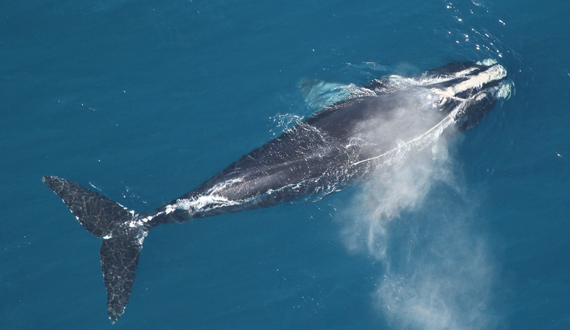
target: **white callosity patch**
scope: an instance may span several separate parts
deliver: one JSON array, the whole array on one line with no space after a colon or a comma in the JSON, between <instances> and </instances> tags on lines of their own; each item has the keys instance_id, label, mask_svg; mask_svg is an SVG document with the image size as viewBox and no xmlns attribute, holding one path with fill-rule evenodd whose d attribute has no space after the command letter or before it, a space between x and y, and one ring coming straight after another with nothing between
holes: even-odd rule
<instances>
[{"instance_id":1,"label":"white callosity patch","mask_svg":"<svg viewBox=\"0 0 570 330\"><path fill-rule=\"evenodd\" d=\"M467 78L465 81L454 86L452 90L439 92L453 96L470 88L480 86L487 82L493 81L497 81L505 77L507 73L503 66L499 65L495 59L487 59L476 63L480 65L490 66L487 69L474 76L470 76L470 74L478 69L475 67L471 67L464 70L443 75L426 75L416 78L408 78L395 75L389 76L389 85L394 89L405 88L411 86L418 86L416 87L426 86L448 82L456 79Z\"/></svg>"},{"instance_id":2,"label":"white callosity patch","mask_svg":"<svg viewBox=\"0 0 570 330\"><path fill-rule=\"evenodd\" d=\"M455 123L458 112L462 110L464 103L461 103L438 123L423 133L412 139L399 144L398 147L376 156L353 163L353 165L376 160L391 159L408 151L422 149L422 147L431 144L437 140L443 131ZM439 103L443 103L446 97L465 102L468 99L463 99L456 96L457 94L473 88L480 88L483 84L494 81L499 81L506 77L507 73L503 66L498 64L493 60L485 60L484 63L496 64L491 67L455 85L449 87L444 90L435 89L431 89L432 93L427 95L427 99L431 100L435 97ZM405 78L398 76L390 76L390 83L394 89L410 88L408 86L414 86L429 85L467 76L477 68L469 68L445 77L422 77L421 79ZM511 91L511 83L501 83L498 87L492 88L497 98L509 98ZM487 97L483 94L477 94L473 97L477 100ZM411 113L416 112L416 109L410 109ZM437 107L437 103L432 104Z\"/></svg>"},{"instance_id":3,"label":"white callosity patch","mask_svg":"<svg viewBox=\"0 0 570 330\"><path fill-rule=\"evenodd\" d=\"M474 76L468 77L470 78L457 84L451 86L442 91L442 95L447 95L453 97L460 93L470 89L480 87L486 83L493 81L498 81L506 77L507 73L503 66L497 64L485 70Z\"/></svg>"}]
</instances>

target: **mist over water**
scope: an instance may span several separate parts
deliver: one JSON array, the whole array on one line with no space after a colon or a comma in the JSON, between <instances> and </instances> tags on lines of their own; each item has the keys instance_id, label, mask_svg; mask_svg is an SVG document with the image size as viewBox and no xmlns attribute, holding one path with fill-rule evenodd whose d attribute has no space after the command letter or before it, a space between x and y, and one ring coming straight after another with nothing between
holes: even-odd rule
<instances>
[{"instance_id":1,"label":"mist over water","mask_svg":"<svg viewBox=\"0 0 570 330\"><path fill-rule=\"evenodd\" d=\"M474 207L469 205L459 170L453 157L453 152L448 152L449 141L440 136L439 141L430 148L409 156L407 160L389 170L381 169L374 180L360 188L352 201L351 206L342 216L347 221L342 233L348 249L353 252L367 254L379 261L383 266L376 289L371 295L375 308L384 315L391 325L404 329L480 329L495 328L500 319L488 307L492 299L492 289L496 282L495 265L489 252L487 239L475 230L472 224Z\"/></svg>"},{"instance_id":2,"label":"mist over water","mask_svg":"<svg viewBox=\"0 0 570 330\"><path fill-rule=\"evenodd\" d=\"M457 135L451 123L429 113L437 113L434 97L425 89L411 87L415 78L392 77L387 95L399 101L392 116L381 117L358 127L360 136L367 136L366 141L397 141L397 146L380 158L370 181L358 187L348 207L337 215L343 226L341 234L348 250L352 253L368 255L381 264L375 291L370 293L372 307L395 329L452 329L459 330L496 328L502 324L500 311L491 310L495 297L493 293L499 284L497 265L492 256L490 242L476 224L477 196L472 196L463 182L460 163L454 158L455 148L460 147L462 137ZM304 80L298 83L309 110L326 107L342 99L365 95L369 90L350 84ZM362 76L376 66L371 63L357 68L349 65L347 72Z\"/></svg>"}]
</instances>

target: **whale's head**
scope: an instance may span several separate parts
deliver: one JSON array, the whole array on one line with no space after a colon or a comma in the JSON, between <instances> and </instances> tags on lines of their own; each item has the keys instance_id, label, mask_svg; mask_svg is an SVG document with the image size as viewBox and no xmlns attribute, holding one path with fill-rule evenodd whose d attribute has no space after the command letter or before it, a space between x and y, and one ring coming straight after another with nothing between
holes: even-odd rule
<instances>
[{"instance_id":1,"label":"whale's head","mask_svg":"<svg viewBox=\"0 0 570 330\"><path fill-rule=\"evenodd\" d=\"M424 87L429 88L439 96L439 109L447 114L453 111L459 132L467 130L478 124L496 104L500 98L509 98L511 89L511 83L507 81L507 72L505 68L492 59L481 62L454 62L427 72L425 78L427 83Z\"/></svg>"}]
</instances>

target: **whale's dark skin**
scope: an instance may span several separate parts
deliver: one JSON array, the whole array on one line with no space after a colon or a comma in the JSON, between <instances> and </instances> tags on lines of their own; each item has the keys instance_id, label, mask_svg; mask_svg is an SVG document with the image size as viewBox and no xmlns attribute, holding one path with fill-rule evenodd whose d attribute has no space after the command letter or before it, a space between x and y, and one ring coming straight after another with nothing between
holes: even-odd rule
<instances>
[{"instance_id":1,"label":"whale's dark skin","mask_svg":"<svg viewBox=\"0 0 570 330\"><path fill-rule=\"evenodd\" d=\"M333 190L340 190L346 186L362 182L371 174L375 164L371 162L356 163L395 148L398 141L405 141L411 137L413 130L399 130L387 132L390 136L381 131L366 135L358 130L368 130L364 123L372 123L378 121L391 121L398 108L410 104L409 100L404 101L399 92L381 98L373 96L362 97L340 102L322 111L273 140L244 156L189 193L157 209L158 212L166 210L182 200L191 200L210 195L215 186L225 186L216 191L216 196L222 197L230 201L237 201L237 205L223 205L213 204L211 208L183 210L177 209L168 215L155 217L151 223L152 226L167 222L182 222L197 218L270 206L316 194L325 194ZM447 113L440 111L430 111L417 118L436 125ZM238 182L224 185L222 184L234 181Z\"/></svg>"},{"instance_id":2,"label":"whale's dark skin","mask_svg":"<svg viewBox=\"0 0 570 330\"><path fill-rule=\"evenodd\" d=\"M361 88L349 98L328 107L244 156L190 192L156 209L154 213L138 214L105 197L74 182L53 176L45 176L41 180L61 198L85 229L94 235L103 239L100 252L105 284L107 289L109 317L113 323L122 315L129 298L143 241L151 229L161 224L189 221L193 219L265 207L310 196L322 196L365 181L380 169L385 170L431 145L443 134L458 134L474 126L495 106L498 98L505 97L503 92L506 85L506 71L497 63L455 62L430 71L414 80L393 76L377 80Z\"/></svg>"},{"instance_id":3,"label":"whale's dark skin","mask_svg":"<svg viewBox=\"0 0 570 330\"><path fill-rule=\"evenodd\" d=\"M308 195L328 192L327 184L331 183L336 191L347 185L361 182L371 169L371 163L352 164L358 161L372 157L372 151L362 146L364 141L349 141L354 137L357 125L367 120L376 120L380 117L390 117L391 112L397 104L393 100L374 97L365 97L342 102L314 116L241 158L192 191L177 200L193 199L209 195L212 188L221 183L240 180L217 191L216 195L232 201L239 201L239 205L220 206L213 209L177 212L173 212L172 216L161 218L160 222L179 222L201 217L271 206L284 202L298 199ZM376 150L388 150L395 147L396 138L376 143ZM174 200L156 211L166 210L168 206L178 203ZM433 112L434 117L441 117L439 113Z\"/></svg>"}]
</instances>

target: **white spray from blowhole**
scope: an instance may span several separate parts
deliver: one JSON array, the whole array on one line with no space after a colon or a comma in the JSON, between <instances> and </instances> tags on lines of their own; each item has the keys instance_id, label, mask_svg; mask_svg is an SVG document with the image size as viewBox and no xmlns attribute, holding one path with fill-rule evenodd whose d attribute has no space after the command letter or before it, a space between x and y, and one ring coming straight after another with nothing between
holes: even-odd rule
<instances>
[{"instance_id":1,"label":"white spray from blowhole","mask_svg":"<svg viewBox=\"0 0 570 330\"><path fill-rule=\"evenodd\" d=\"M372 293L373 305L383 314L390 325L400 329L451 329L458 330L495 328L499 322L497 313L490 310L493 287L496 283L496 268L489 252L489 242L478 232L473 224L474 216L472 202L465 192L459 171L448 149L450 144L442 135L438 141L425 149L407 154L402 161L390 167L381 167L373 180L359 188L348 210L340 215L344 220L343 238L350 252L369 254L382 264L382 273L377 276L376 290Z\"/></svg>"},{"instance_id":2,"label":"white spray from blowhole","mask_svg":"<svg viewBox=\"0 0 570 330\"><path fill-rule=\"evenodd\" d=\"M490 243L475 224L476 197L469 194L462 180L460 168L449 150L461 144L453 134L443 134L445 120L438 129L431 129L436 123L425 120L422 111L432 111L433 100L425 90L409 88L406 78L392 76L393 87L404 92L394 120L373 122L361 127L363 134L376 141L397 137L398 146L390 155L387 165L376 169L372 180L358 188L348 208L337 214L343 225L342 236L349 251L370 256L382 265L374 292L370 293L374 308L382 314L390 326L396 329L455 330L492 329L503 324L499 311L491 310L494 299L493 290L498 286L497 267L490 253ZM351 85L304 81L300 85L309 108L324 107L344 98L365 94L370 91ZM406 143L405 136L416 136L427 131L421 138Z\"/></svg>"}]
</instances>

